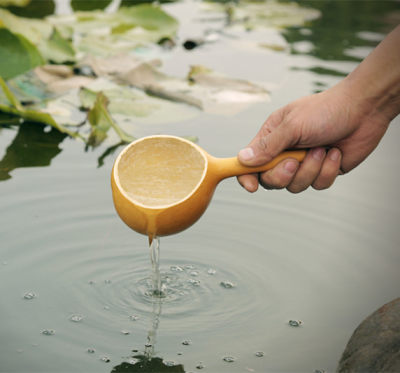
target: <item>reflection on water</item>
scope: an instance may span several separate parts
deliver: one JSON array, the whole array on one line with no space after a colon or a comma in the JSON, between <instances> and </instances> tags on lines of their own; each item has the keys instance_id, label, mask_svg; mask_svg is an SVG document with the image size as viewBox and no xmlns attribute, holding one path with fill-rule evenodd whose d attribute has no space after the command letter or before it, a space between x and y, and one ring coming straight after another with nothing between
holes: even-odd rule
<instances>
[{"instance_id":1,"label":"reflection on water","mask_svg":"<svg viewBox=\"0 0 400 373\"><path fill-rule=\"evenodd\" d=\"M295 27L287 29L282 33L291 46L291 54L304 54L312 56L322 60L351 61L360 62L362 58L351 55L351 49L359 47L374 47L378 42L389 30L392 26L387 24L387 18L388 14L398 11L399 5L397 1L359 1L355 0L343 1L330 0L326 1L310 0L300 1L296 1L303 6L309 6L321 11L321 17L308 24L307 28ZM310 49L305 51L299 51L296 47L298 43L305 41L310 42ZM374 37L374 33L384 33Z\"/></svg>"},{"instance_id":2,"label":"reflection on water","mask_svg":"<svg viewBox=\"0 0 400 373\"><path fill-rule=\"evenodd\" d=\"M0 162L0 181L11 178L10 172L17 168L26 167L31 167L46 166L50 165L52 159L61 152L60 143L65 139L66 135L52 128L36 123L23 122L18 128L18 131L11 144L7 147L6 152Z\"/></svg>"}]
</instances>

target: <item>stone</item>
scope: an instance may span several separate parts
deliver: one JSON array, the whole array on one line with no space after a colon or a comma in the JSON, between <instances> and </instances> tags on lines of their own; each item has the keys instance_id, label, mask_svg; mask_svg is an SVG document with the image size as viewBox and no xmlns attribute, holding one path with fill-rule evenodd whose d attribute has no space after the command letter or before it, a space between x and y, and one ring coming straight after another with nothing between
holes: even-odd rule
<instances>
[{"instance_id":1,"label":"stone","mask_svg":"<svg viewBox=\"0 0 400 373\"><path fill-rule=\"evenodd\" d=\"M341 358L337 369L337 373L396 373L400 372L400 297L383 306L365 319L356 329L350 339L345 349Z\"/></svg>"}]
</instances>

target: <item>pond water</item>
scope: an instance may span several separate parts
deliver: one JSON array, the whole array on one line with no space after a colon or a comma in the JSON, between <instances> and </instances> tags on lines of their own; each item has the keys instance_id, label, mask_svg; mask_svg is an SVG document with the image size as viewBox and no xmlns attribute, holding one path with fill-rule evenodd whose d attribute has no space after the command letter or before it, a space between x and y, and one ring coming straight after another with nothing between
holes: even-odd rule
<instances>
[{"instance_id":1,"label":"pond water","mask_svg":"<svg viewBox=\"0 0 400 373\"><path fill-rule=\"evenodd\" d=\"M205 215L191 228L177 235L162 238L160 244L160 272L167 291L165 298L157 299L148 294L152 280L147 238L132 231L121 222L113 208L110 186L110 172L116 153L104 159L103 167L96 166L107 145L86 153L81 143L37 125L5 126L0 131L0 196L1 216L0 233L1 339L0 372L86 372L137 371L214 372L334 372L339 358L355 327L376 308L398 296L400 250L398 186L400 121L397 117L377 150L357 169L338 179L331 189L318 192L311 189L297 196L284 191L260 191L252 195L245 193L233 178L220 184ZM293 99L332 85L353 69L390 28L398 2L308 2L322 12L321 17L306 26L281 31L290 44L290 53L249 48L241 49L233 42L209 44L189 52L177 47L164 58L164 71L176 75L185 75L188 65L201 63L229 75L259 82L268 82L273 87L270 103L257 105L230 117L203 113L191 119L167 124L139 125L133 130L136 137L160 133L198 136L200 146L214 156L231 157L252 138L269 113ZM181 20L180 40L197 35L205 25L196 15L196 3L184 2L164 6ZM153 356L152 364L136 363L144 356ZM303 322L298 327L289 325L290 320Z\"/></svg>"}]
</instances>

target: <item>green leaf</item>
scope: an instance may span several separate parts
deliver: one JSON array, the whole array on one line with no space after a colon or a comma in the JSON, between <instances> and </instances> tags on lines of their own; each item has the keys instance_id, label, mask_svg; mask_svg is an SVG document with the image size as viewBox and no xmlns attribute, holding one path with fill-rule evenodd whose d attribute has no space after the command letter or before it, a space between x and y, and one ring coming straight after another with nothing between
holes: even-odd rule
<instances>
[{"instance_id":1,"label":"green leaf","mask_svg":"<svg viewBox=\"0 0 400 373\"><path fill-rule=\"evenodd\" d=\"M49 39L44 39L40 45L40 49L44 57L48 60L57 63L62 63L75 61L75 51L70 41L69 41L62 36L56 27L55 27Z\"/></svg>"},{"instance_id":2,"label":"green leaf","mask_svg":"<svg viewBox=\"0 0 400 373\"><path fill-rule=\"evenodd\" d=\"M92 127L92 130L89 136L87 143L89 146L96 147L104 141L107 136L108 130L112 127L117 134L123 142L130 142L134 140L134 138L123 131L114 121L111 117L107 108L108 104L108 99L102 92L98 92L96 98L95 104L89 112L88 117L89 122Z\"/></svg>"},{"instance_id":3,"label":"green leaf","mask_svg":"<svg viewBox=\"0 0 400 373\"><path fill-rule=\"evenodd\" d=\"M150 30L155 30L160 31L165 35L172 35L176 32L178 25L176 19L164 12L160 7L152 5L146 4L142 4L136 6L119 8L121 9L117 12L126 16L130 21L134 25L139 26L145 29Z\"/></svg>"},{"instance_id":4,"label":"green leaf","mask_svg":"<svg viewBox=\"0 0 400 373\"><path fill-rule=\"evenodd\" d=\"M71 0L71 6L74 11L88 11L98 9L103 9L107 7L112 1L113 0Z\"/></svg>"},{"instance_id":5,"label":"green leaf","mask_svg":"<svg viewBox=\"0 0 400 373\"><path fill-rule=\"evenodd\" d=\"M82 136L75 132L70 131L66 127L61 125L56 122L50 114L45 113L35 110L25 109L9 89L7 85L4 80L0 76L0 86L7 99L9 102L9 104L4 104L0 103L0 111L11 114L19 116L24 119L30 121L34 122L43 123L55 128L61 132L65 133L72 137L77 138L82 138Z\"/></svg>"},{"instance_id":6,"label":"green leaf","mask_svg":"<svg viewBox=\"0 0 400 373\"><path fill-rule=\"evenodd\" d=\"M53 14L55 10L55 4L53 0L13 0L12 6L8 6L8 10L17 15L22 17L33 18L42 18L49 15Z\"/></svg>"},{"instance_id":7,"label":"green leaf","mask_svg":"<svg viewBox=\"0 0 400 373\"><path fill-rule=\"evenodd\" d=\"M20 7L24 7L28 5L31 1L32 0L0 0L0 6L2 7L15 6Z\"/></svg>"},{"instance_id":8,"label":"green leaf","mask_svg":"<svg viewBox=\"0 0 400 373\"><path fill-rule=\"evenodd\" d=\"M5 28L0 28L0 75L5 79L9 79L44 63L45 62L35 46L22 35L15 34Z\"/></svg>"}]
</instances>

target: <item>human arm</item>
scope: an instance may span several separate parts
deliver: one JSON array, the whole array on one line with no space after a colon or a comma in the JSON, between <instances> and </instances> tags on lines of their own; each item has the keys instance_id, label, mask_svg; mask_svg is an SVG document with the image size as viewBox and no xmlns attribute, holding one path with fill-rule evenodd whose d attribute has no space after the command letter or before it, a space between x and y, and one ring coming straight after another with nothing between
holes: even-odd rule
<instances>
[{"instance_id":1,"label":"human arm","mask_svg":"<svg viewBox=\"0 0 400 373\"><path fill-rule=\"evenodd\" d=\"M283 161L273 169L259 175L254 174L240 176L238 180L244 188L251 192L257 190L259 182L266 188L285 188L294 193L301 192L311 185L316 189L324 189L331 186L338 174L348 172L362 162L375 148L385 133L389 124L400 112L400 25L384 39L356 69L340 82L326 91L299 99L272 113L247 148L241 150L238 155L239 161L245 165L256 166L267 162L284 150L290 148L306 148L310 150L301 165L294 158Z\"/></svg>"}]
</instances>

